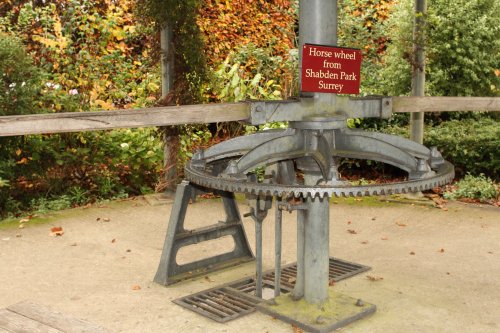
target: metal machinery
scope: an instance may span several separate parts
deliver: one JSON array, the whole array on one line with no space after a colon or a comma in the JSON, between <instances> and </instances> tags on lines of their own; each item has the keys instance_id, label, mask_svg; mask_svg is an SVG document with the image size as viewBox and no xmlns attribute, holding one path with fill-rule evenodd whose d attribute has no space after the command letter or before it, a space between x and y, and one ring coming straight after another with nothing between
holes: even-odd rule
<instances>
[{"instance_id":1,"label":"metal machinery","mask_svg":"<svg viewBox=\"0 0 500 333\"><path fill-rule=\"evenodd\" d=\"M289 121L288 129L262 131L251 135L234 138L197 153L187 165L185 171L187 181L180 185L173 212L177 219L183 219L189 187L197 185L223 193L224 204L229 222L239 220L233 192L245 193L252 198L251 210L249 214L255 222L256 242L256 297L262 297L262 224L274 200L276 207L275 235L276 239L275 296L280 297L281 251L281 215L283 210L297 210L297 276L294 290L288 298L293 303L324 309L327 303L335 302L329 288L329 198L333 196L355 196L378 195L426 190L450 182L454 175L454 167L442 158L435 148L431 149L404 138L380 133L349 129L346 124L347 118L390 117L392 108L391 98L352 98L330 94L313 93L296 100L278 102L274 101L251 102L251 124L256 125L278 121ZM337 45L336 32L337 3L333 0L308 0L300 2L300 51L305 43ZM337 169L338 161L341 157L379 161L398 167L408 173L407 181L396 183L354 186L340 179ZM319 316L315 327L303 325L306 330L325 332L339 327L339 321L344 324L374 311L376 307L372 306L331 321L328 315ZM239 253L234 253L221 259L252 258L241 224L225 223L233 235L240 235L236 242ZM306 320L280 309L280 302L272 302L262 306L261 310L291 322L300 324ZM168 285L166 271L174 268L161 263L155 281ZM181 231L182 227L169 228L168 237L172 243L176 229ZM163 250L162 263L172 256L173 250ZM216 264L219 258L203 264ZM201 235L194 243L208 238Z\"/></svg>"}]
</instances>

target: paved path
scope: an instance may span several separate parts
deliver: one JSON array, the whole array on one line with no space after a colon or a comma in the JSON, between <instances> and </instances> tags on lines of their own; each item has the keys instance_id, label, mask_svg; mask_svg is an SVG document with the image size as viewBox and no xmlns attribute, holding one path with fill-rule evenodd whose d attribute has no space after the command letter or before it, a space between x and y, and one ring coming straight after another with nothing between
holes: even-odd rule
<instances>
[{"instance_id":1,"label":"paved path","mask_svg":"<svg viewBox=\"0 0 500 333\"><path fill-rule=\"evenodd\" d=\"M110 203L100 208L76 209L54 214L47 223L23 228L0 228L0 308L28 300L98 324L114 332L134 333L187 332L267 332L271 333L293 332L291 326L257 312L226 324L218 324L173 304L173 299L253 274L253 263L167 288L152 283L159 259L171 204L151 205L143 199ZM331 231L330 254L339 258L371 266L371 271L336 284L335 290L376 304L378 309L375 315L344 328L342 332L500 332L500 209L490 207L480 207L455 203L449 204L447 211L427 206L400 204L368 204L364 201L356 201L355 205L343 203L331 204ZM189 206L186 225L194 227L223 218L219 200L205 200ZM295 214L284 214L283 263L295 262ZM273 268L274 239L272 220L266 220L264 227L264 269ZM227 248L227 242L216 242L201 250L207 253ZM252 221L245 217L244 222L250 243L254 242ZM49 236L52 226L61 226L65 234L57 237ZM193 260L200 254L186 249L183 260ZM241 212L247 212L245 205L240 205Z\"/></svg>"}]
</instances>

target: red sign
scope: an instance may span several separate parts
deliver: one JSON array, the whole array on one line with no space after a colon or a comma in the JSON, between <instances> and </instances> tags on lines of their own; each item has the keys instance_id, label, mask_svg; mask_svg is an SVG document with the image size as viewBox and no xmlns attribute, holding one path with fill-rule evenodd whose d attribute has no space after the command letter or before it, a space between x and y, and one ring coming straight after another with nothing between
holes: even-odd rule
<instances>
[{"instance_id":1,"label":"red sign","mask_svg":"<svg viewBox=\"0 0 500 333\"><path fill-rule=\"evenodd\" d=\"M344 48L327 46L310 44L303 45L302 60L301 87L301 92L315 92L345 94L359 94L360 80L361 56L361 51L357 49Z\"/></svg>"}]
</instances>

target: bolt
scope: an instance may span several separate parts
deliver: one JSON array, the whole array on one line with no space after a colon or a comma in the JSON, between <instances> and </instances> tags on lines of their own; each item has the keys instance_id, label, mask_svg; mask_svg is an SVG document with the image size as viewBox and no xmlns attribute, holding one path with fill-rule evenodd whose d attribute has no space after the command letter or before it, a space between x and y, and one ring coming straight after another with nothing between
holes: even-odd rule
<instances>
[{"instance_id":1,"label":"bolt","mask_svg":"<svg viewBox=\"0 0 500 333\"><path fill-rule=\"evenodd\" d=\"M365 305L364 301L362 299L358 299L355 304L356 306L361 307Z\"/></svg>"}]
</instances>

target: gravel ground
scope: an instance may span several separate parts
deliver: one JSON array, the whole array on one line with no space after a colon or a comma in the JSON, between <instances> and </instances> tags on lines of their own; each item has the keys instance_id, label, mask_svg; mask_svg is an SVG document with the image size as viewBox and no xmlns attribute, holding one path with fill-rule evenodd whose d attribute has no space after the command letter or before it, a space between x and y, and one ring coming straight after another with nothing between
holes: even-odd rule
<instances>
[{"instance_id":1,"label":"gravel ground","mask_svg":"<svg viewBox=\"0 0 500 333\"><path fill-rule=\"evenodd\" d=\"M139 332L271 332L294 332L291 326L260 313L254 313L225 324L219 324L173 304L173 299L251 275L254 269L253 262L169 287L163 287L152 282L159 261L171 204L141 198L134 200L114 202L98 207L72 209L47 216L44 223L27 222L25 228L0 226L0 309L26 299L101 325L114 332L132 333ZM500 210L494 207L449 203L446 210L418 204L385 203L364 199L360 201L339 200L331 205L330 238L330 255L373 267L371 271L337 283L335 290L377 305L375 315L345 327L342 332L500 332ZM186 221L186 227L202 226L223 219L223 212L219 199L203 200L189 206ZM296 252L295 213L284 215L283 263L294 263ZM231 244L223 240L213 242L208 246L183 250L181 260L188 261L228 248ZM273 268L274 240L272 220L268 218L264 224L264 269ZM250 244L254 243L253 224L250 218L243 218ZM51 227L62 227L63 236L51 236ZM241 213L249 210L241 203Z\"/></svg>"}]
</instances>

